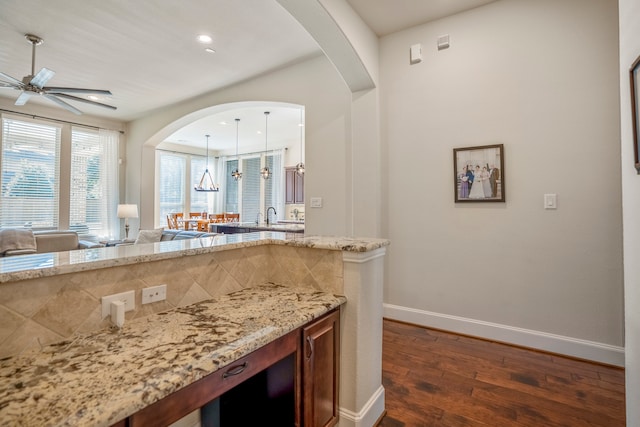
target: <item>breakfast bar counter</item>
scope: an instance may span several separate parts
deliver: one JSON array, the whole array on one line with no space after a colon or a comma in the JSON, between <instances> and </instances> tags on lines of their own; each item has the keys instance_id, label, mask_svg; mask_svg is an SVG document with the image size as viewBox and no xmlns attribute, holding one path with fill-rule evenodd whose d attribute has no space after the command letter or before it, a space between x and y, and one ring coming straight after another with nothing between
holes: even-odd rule
<instances>
[{"instance_id":1,"label":"breakfast bar counter","mask_svg":"<svg viewBox=\"0 0 640 427\"><path fill-rule=\"evenodd\" d=\"M127 322L122 329L113 329L78 335L71 339L0 361L0 420L3 426L109 426L153 403L227 365L345 303L345 298L310 289L284 287L271 284L264 284L195 304Z\"/></svg>"}]
</instances>

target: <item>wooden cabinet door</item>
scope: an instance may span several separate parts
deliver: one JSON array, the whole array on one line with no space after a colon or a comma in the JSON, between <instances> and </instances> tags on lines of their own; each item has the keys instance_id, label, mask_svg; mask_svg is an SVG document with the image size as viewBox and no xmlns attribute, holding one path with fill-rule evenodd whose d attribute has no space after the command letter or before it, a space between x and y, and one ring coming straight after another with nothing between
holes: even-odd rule
<instances>
[{"instance_id":1,"label":"wooden cabinet door","mask_svg":"<svg viewBox=\"0 0 640 427\"><path fill-rule=\"evenodd\" d=\"M338 420L339 358L339 310L336 310L303 328L302 338L303 342L303 412L304 416L302 424L306 427L323 427L334 426Z\"/></svg>"},{"instance_id":2,"label":"wooden cabinet door","mask_svg":"<svg viewBox=\"0 0 640 427\"><path fill-rule=\"evenodd\" d=\"M299 204L304 204L304 175L300 176L294 171L294 183L295 181L294 190L294 203Z\"/></svg>"},{"instance_id":3,"label":"wooden cabinet door","mask_svg":"<svg viewBox=\"0 0 640 427\"><path fill-rule=\"evenodd\" d=\"M295 197L296 193L295 180L297 175L294 168L285 168L285 176L286 180L285 185L285 204L291 204L295 203Z\"/></svg>"}]
</instances>

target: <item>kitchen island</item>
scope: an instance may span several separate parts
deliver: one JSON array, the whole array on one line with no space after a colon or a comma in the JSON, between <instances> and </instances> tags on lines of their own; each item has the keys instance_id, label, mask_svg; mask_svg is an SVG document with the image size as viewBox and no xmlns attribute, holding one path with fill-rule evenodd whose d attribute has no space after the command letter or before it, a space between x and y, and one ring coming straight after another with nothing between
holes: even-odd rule
<instances>
[{"instance_id":1,"label":"kitchen island","mask_svg":"<svg viewBox=\"0 0 640 427\"><path fill-rule=\"evenodd\" d=\"M294 222L283 222L269 223L241 222L237 223L223 223L219 224L213 223L209 225L210 232L229 234L246 233L267 231L293 233L304 233L305 228L304 223Z\"/></svg>"},{"instance_id":2,"label":"kitchen island","mask_svg":"<svg viewBox=\"0 0 640 427\"><path fill-rule=\"evenodd\" d=\"M135 292L135 308L125 314L124 331L174 310L181 316L190 315L184 310L241 293L270 284L300 295L317 292L342 304L339 326L340 345L339 426L371 427L384 412L384 389L381 384L382 296L384 255L389 241L384 239L312 236L290 233L261 232L256 233L221 235L206 238L13 257L0 259L0 358L3 362L3 388L14 393L42 382L12 382L11 378L28 368L11 368L12 362L39 354L49 363L37 365L42 373L52 370L71 374L83 365L65 361L41 350L76 348L79 354L106 351L99 346L83 342L84 337L97 335L108 341L110 320L101 316L101 297L131 290ZM75 378L75 385L102 375L126 378L128 371L116 369L120 360L111 359L110 369L89 370ZM141 306L141 289L160 284L167 284L166 300ZM292 317L273 309L278 321L270 326L278 330L281 322L297 324L310 318L294 304L290 309ZM154 366L160 371L167 361L161 353L180 361L169 345L161 346L160 360L154 363L156 352L146 363L137 365L142 369ZM76 399L80 413L102 405L101 391ZM39 392L21 402L15 401L10 406L12 412L21 407L46 398ZM47 390L54 392L73 386L71 381L49 384ZM145 383L143 393L155 396L159 386L153 381ZM243 330L248 332L233 342L232 347L255 338L250 329ZM163 333L171 340L171 328L163 326ZM11 413L2 412L0 416L0 424L10 424L1 422ZM2 399L0 408L9 408L7 401ZM260 303L249 312L260 313ZM230 361L223 358L214 363L222 364ZM198 360L197 354L191 353L195 364ZM200 372L186 373L196 378ZM119 347L114 341L110 351ZM260 337L254 345L263 344Z\"/></svg>"}]
</instances>

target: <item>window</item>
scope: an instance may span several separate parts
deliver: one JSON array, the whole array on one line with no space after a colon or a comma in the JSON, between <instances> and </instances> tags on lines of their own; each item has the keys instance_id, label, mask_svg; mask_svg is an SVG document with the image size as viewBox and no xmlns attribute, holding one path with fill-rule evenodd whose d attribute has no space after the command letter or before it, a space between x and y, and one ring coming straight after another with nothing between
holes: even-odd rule
<instances>
[{"instance_id":1,"label":"window","mask_svg":"<svg viewBox=\"0 0 640 427\"><path fill-rule=\"evenodd\" d=\"M34 229L57 228L59 221L59 200L61 133L61 128L55 125L44 124L28 121L2 118L2 145L0 215L0 228L33 227Z\"/></svg>"},{"instance_id":2,"label":"window","mask_svg":"<svg viewBox=\"0 0 640 427\"><path fill-rule=\"evenodd\" d=\"M118 226L117 219L113 213L118 203L118 196L117 135L111 135L92 130L73 127L72 131L71 146L71 175L69 228L76 231L80 234L88 234L103 237L112 236Z\"/></svg>"},{"instance_id":3,"label":"window","mask_svg":"<svg viewBox=\"0 0 640 427\"><path fill-rule=\"evenodd\" d=\"M224 196L224 212L239 212L238 200L239 194L239 187L242 182L242 177L240 181L237 181L230 176L231 172L238 168L238 159L226 161L227 176L225 189Z\"/></svg>"},{"instance_id":4,"label":"window","mask_svg":"<svg viewBox=\"0 0 640 427\"><path fill-rule=\"evenodd\" d=\"M260 200L261 192L260 187L262 179L260 175L261 163L260 157L242 159L242 167L243 175L241 180L242 184L241 217L243 221L254 221L260 211ZM226 174L231 175L230 172Z\"/></svg>"},{"instance_id":5,"label":"window","mask_svg":"<svg viewBox=\"0 0 640 427\"><path fill-rule=\"evenodd\" d=\"M156 150L157 156L157 198L159 202L157 224L167 225L167 215L172 213L209 212L213 209L216 192L199 192L194 190L194 186L199 182L206 168L206 156L191 155L160 150ZM210 159L209 170L216 185L215 168Z\"/></svg>"},{"instance_id":6,"label":"window","mask_svg":"<svg viewBox=\"0 0 640 427\"><path fill-rule=\"evenodd\" d=\"M201 157L191 156L191 175L190 184L192 185L190 189L191 197L191 203L189 211L192 212L200 212L209 211L209 195L212 193L193 191L193 183L198 183L207 167L206 162L206 157Z\"/></svg>"},{"instance_id":7,"label":"window","mask_svg":"<svg viewBox=\"0 0 640 427\"><path fill-rule=\"evenodd\" d=\"M240 160L241 166L240 170L243 174L239 183L241 187L240 193L238 183L230 177L231 172L235 169L238 163L237 159L225 161L227 181L224 206L227 212L241 212L242 221L254 222L258 217L258 213L265 214L268 207L272 206L278 211L282 210L284 215L282 155L278 152L274 152L267 155L258 155L244 157ZM263 161L273 174L266 180L261 177L260 171L263 166ZM272 215L270 220L275 220Z\"/></svg>"},{"instance_id":8,"label":"window","mask_svg":"<svg viewBox=\"0 0 640 427\"><path fill-rule=\"evenodd\" d=\"M166 224L166 218L168 214L185 212L185 187L187 156L181 154L159 151L159 156L158 163L159 167L158 169L159 210L160 215L159 224Z\"/></svg>"},{"instance_id":9,"label":"window","mask_svg":"<svg viewBox=\"0 0 640 427\"><path fill-rule=\"evenodd\" d=\"M0 169L1 174L0 207L0 228L29 227L35 229L74 229L86 239L97 240L116 237L119 230L119 223L116 217L116 208L118 201L118 156L119 134L115 131L99 130L28 119L19 119L2 115L2 145ZM61 169L60 164L70 166Z\"/></svg>"}]
</instances>

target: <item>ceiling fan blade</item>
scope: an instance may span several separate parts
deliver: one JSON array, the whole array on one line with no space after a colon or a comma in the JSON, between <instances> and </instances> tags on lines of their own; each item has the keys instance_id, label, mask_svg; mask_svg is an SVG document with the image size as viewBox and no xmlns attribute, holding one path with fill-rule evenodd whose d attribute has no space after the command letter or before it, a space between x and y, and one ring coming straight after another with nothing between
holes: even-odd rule
<instances>
[{"instance_id":1,"label":"ceiling fan blade","mask_svg":"<svg viewBox=\"0 0 640 427\"><path fill-rule=\"evenodd\" d=\"M49 93L55 94L64 93L75 93L92 94L110 96L113 94L108 90L91 89L79 88L55 87L43 87L43 89Z\"/></svg>"},{"instance_id":2,"label":"ceiling fan blade","mask_svg":"<svg viewBox=\"0 0 640 427\"><path fill-rule=\"evenodd\" d=\"M48 99L56 103L69 111L75 113L73 114L81 115L82 113L81 111L69 104L60 99L55 95L45 93L44 96Z\"/></svg>"},{"instance_id":3,"label":"ceiling fan blade","mask_svg":"<svg viewBox=\"0 0 640 427\"><path fill-rule=\"evenodd\" d=\"M15 103L15 105L20 106L24 105L26 103L33 93L31 92L22 92L20 96L17 99Z\"/></svg>"},{"instance_id":4,"label":"ceiling fan blade","mask_svg":"<svg viewBox=\"0 0 640 427\"><path fill-rule=\"evenodd\" d=\"M42 68L31 80L29 83L34 86L41 88L55 75L55 72L46 68Z\"/></svg>"},{"instance_id":5,"label":"ceiling fan blade","mask_svg":"<svg viewBox=\"0 0 640 427\"><path fill-rule=\"evenodd\" d=\"M106 104L101 103L91 100L66 94L62 93L55 93L55 96L82 102L111 109L115 110L118 108L117 107Z\"/></svg>"},{"instance_id":6,"label":"ceiling fan blade","mask_svg":"<svg viewBox=\"0 0 640 427\"><path fill-rule=\"evenodd\" d=\"M8 82L17 86L21 87L24 85L21 81L14 78L13 77L1 72L0 73L0 77Z\"/></svg>"}]
</instances>

